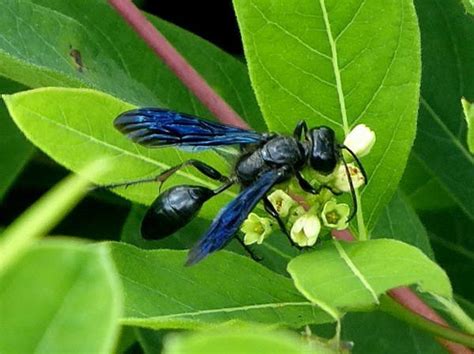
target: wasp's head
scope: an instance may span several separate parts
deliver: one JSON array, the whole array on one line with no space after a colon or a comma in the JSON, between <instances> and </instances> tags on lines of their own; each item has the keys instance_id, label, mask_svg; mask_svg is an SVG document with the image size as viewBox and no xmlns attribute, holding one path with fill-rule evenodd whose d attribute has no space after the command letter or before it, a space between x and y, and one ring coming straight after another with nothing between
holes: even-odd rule
<instances>
[{"instance_id":1,"label":"wasp's head","mask_svg":"<svg viewBox=\"0 0 474 354\"><path fill-rule=\"evenodd\" d=\"M324 175L328 175L334 171L339 161L340 155L340 150L337 144L334 130L325 126L321 126L310 129L307 134L307 139L309 143L308 160L310 166L318 172Z\"/></svg>"}]
</instances>

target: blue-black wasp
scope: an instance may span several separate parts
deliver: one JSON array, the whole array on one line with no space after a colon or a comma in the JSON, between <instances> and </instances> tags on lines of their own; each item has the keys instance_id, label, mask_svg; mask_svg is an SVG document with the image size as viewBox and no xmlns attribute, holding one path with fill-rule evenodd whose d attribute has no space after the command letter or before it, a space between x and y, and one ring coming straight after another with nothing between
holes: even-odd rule
<instances>
[{"instance_id":1,"label":"blue-black wasp","mask_svg":"<svg viewBox=\"0 0 474 354\"><path fill-rule=\"evenodd\" d=\"M146 239L162 239L183 227L193 219L206 201L235 184L240 185L241 189L240 193L218 213L208 230L189 252L186 265L193 265L211 253L224 247L237 232L248 215L261 199L265 209L276 220L281 230L289 237L286 227L272 204L267 197L268 192L277 184L295 177L303 190L316 195L325 185L315 188L304 178L301 172L304 167L309 166L322 175L328 175L333 172L340 162L344 164L348 179L354 205L349 220L353 217L357 208L354 188L342 150L346 150L358 165L366 181L366 174L357 156L346 146L337 142L334 130L324 125L308 129L306 121L300 121L291 136L274 133L261 133L214 122L186 114L158 108L139 108L121 114L114 120L114 126L134 142L152 148L174 146L178 148L198 150L233 145L240 146L239 155L230 175L226 176L204 162L192 159L166 170L156 177L105 186L111 188L150 181L163 182L184 166L192 166L206 176L221 183L219 187L213 190L204 186L188 185L179 185L168 189L159 195L148 210L142 222L141 229L142 236Z\"/></svg>"}]
</instances>

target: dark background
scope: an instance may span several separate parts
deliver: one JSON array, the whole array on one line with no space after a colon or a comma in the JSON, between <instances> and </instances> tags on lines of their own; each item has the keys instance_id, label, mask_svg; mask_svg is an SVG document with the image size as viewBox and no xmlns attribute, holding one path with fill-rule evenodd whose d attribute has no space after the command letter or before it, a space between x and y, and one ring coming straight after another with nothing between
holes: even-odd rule
<instances>
[{"instance_id":1,"label":"dark background","mask_svg":"<svg viewBox=\"0 0 474 354\"><path fill-rule=\"evenodd\" d=\"M191 1L177 0L171 1L144 0L134 2L144 10L179 26L204 38L230 53L239 56L243 55L243 51L235 14L233 10L232 1L226 0L222 1Z\"/></svg>"}]
</instances>

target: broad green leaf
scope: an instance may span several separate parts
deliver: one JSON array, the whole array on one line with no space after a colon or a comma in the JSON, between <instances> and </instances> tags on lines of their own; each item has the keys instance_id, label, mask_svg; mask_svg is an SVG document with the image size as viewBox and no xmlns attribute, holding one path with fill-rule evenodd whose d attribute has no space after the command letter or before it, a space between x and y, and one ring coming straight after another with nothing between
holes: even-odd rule
<instances>
[{"instance_id":1,"label":"broad green leaf","mask_svg":"<svg viewBox=\"0 0 474 354\"><path fill-rule=\"evenodd\" d=\"M420 248L429 258L434 259L434 255L430 243L427 232L421 221L416 213L401 190L397 190L389 204L384 209L372 232L374 238L387 238L396 239Z\"/></svg>"},{"instance_id":2,"label":"broad green leaf","mask_svg":"<svg viewBox=\"0 0 474 354\"><path fill-rule=\"evenodd\" d=\"M473 221L458 208L443 210L421 214L421 219L427 229L433 249L435 253L437 262L445 269L449 276L455 293L460 295L469 300L474 301L473 297L474 291L474 282L468 280L474 278L474 238L472 237L474 228Z\"/></svg>"},{"instance_id":3,"label":"broad green leaf","mask_svg":"<svg viewBox=\"0 0 474 354\"><path fill-rule=\"evenodd\" d=\"M466 100L462 98L462 104L465 118L467 126L467 144L471 153L474 153L474 105Z\"/></svg>"},{"instance_id":4,"label":"broad green leaf","mask_svg":"<svg viewBox=\"0 0 474 354\"><path fill-rule=\"evenodd\" d=\"M400 187L409 200L411 205L418 211L435 210L446 208L454 207L456 202L436 176L428 169L423 161L416 154L412 153L409 158L405 172L400 183Z\"/></svg>"},{"instance_id":5,"label":"broad green leaf","mask_svg":"<svg viewBox=\"0 0 474 354\"><path fill-rule=\"evenodd\" d=\"M163 354L191 354L214 353L225 353L234 354L245 353L272 354L276 353L295 354L303 354L314 353L323 354L340 353L338 351L315 341L310 341L300 337L294 333L286 331L271 331L253 327L239 329L222 329L218 328L213 330L197 332L192 334L176 334L165 337Z\"/></svg>"},{"instance_id":6,"label":"broad green leaf","mask_svg":"<svg viewBox=\"0 0 474 354\"><path fill-rule=\"evenodd\" d=\"M410 326L405 323L386 314L378 311L369 313L350 313L344 316L342 323L343 333L343 339L354 342L353 354L365 354L374 352L374 347L378 353L391 354L409 353L412 354L439 354L446 353L444 349L436 342L432 336Z\"/></svg>"},{"instance_id":7,"label":"broad green leaf","mask_svg":"<svg viewBox=\"0 0 474 354\"><path fill-rule=\"evenodd\" d=\"M125 294L125 313L122 323L126 325L157 329L164 328L199 328L219 323L248 321L274 325L278 324L297 328L309 323L317 323L331 321L329 317L303 297L294 287L290 279L274 273L248 258L224 251L218 252L195 266L184 267L186 252L170 250L145 251L132 246L118 243L110 243L110 248L117 268L123 283Z\"/></svg>"},{"instance_id":8,"label":"broad green leaf","mask_svg":"<svg viewBox=\"0 0 474 354\"><path fill-rule=\"evenodd\" d=\"M34 247L0 279L0 311L2 318L0 322L0 353L103 353L112 352L119 333L118 321L122 308L122 295L119 280L107 250L103 247L91 247L72 240L57 240L40 243Z\"/></svg>"},{"instance_id":9,"label":"broad green leaf","mask_svg":"<svg viewBox=\"0 0 474 354\"><path fill-rule=\"evenodd\" d=\"M51 0L23 1L19 0L4 0L0 5L0 74L32 87L51 86L84 87L99 90L138 106L161 106L209 117L210 114L124 22L105 0L68 1ZM220 95L257 129L266 130L250 86L248 75L244 64L199 37L161 20L151 17L153 23L203 76ZM83 67L80 71L74 58L79 55Z\"/></svg>"},{"instance_id":10,"label":"broad green leaf","mask_svg":"<svg viewBox=\"0 0 474 354\"><path fill-rule=\"evenodd\" d=\"M35 241L51 230L88 191L89 187L89 181L82 176L72 175L63 180L34 204L12 223L7 229L2 232L0 240L0 275L4 272L16 261L21 258L26 251L33 245ZM109 165L107 161L93 161L81 169L82 174L87 178L95 178L106 171Z\"/></svg>"},{"instance_id":11,"label":"broad green leaf","mask_svg":"<svg viewBox=\"0 0 474 354\"><path fill-rule=\"evenodd\" d=\"M33 154L34 150L33 146L25 138L11 120L5 107L2 101L0 104L0 190L0 201ZM6 79L0 77L0 93L3 94L16 92L24 89L23 86Z\"/></svg>"},{"instance_id":12,"label":"broad green leaf","mask_svg":"<svg viewBox=\"0 0 474 354\"><path fill-rule=\"evenodd\" d=\"M459 205L470 218L474 219L474 157L468 150L466 144L466 123L464 119L460 101L463 96L469 101L474 101L474 81L471 79L474 75L474 28L471 18L466 15L459 0L434 1L418 0L415 3L420 24L423 62L423 75L421 91L421 100L416 141L411 157L418 160L429 173L444 188L427 190L426 200L439 200L438 191L446 190L454 201ZM419 179L420 188L426 183L426 179Z\"/></svg>"},{"instance_id":13,"label":"broad green leaf","mask_svg":"<svg viewBox=\"0 0 474 354\"><path fill-rule=\"evenodd\" d=\"M108 184L154 176L192 156L192 153L184 153L175 148L159 149L151 149L139 146L126 138L113 127L113 119L122 112L134 107L107 94L87 89L43 88L3 97L11 114L16 123L29 139L62 165L74 171L78 171L90 161L100 158L111 158L112 168L99 178L92 180L98 184ZM157 184L149 183L127 188L119 188L114 191L134 201L148 205L156 198L158 191ZM179 170L166 185L181 184L190 184L217 187L217 182L208 179L202 175L194 174L191 169ZM235 192L227 191L215 198L215 203L208 203L203 210L203 215L211 217L216 214L218 205L222 205L231 197L235 196ZM203 152L199 157L224 173L228 172L230 166L212 152Z\"/></svg>"},{"instance_id":14,"label":"broad green leaf","mask_svg":"<svg viewBox=\"0 0 474 354\"><path fill-rule=\"evenodd\" d=\"M282 1L278 2L267 0L234 0L253 86L268 126L275 131L291 132L299 119L306 119L310 126L327 125L335 129L339 140L357 123L365 123L376 132L377 141L370 155L362 159L369 175L369 184L362 190L363 209L369 228L373 227L384 205L389 202L401 176L414 138L420 76L420 52L418 28L414 9L411 0L394 1L360 0L343 1L327 0Z\"/></svg>"},{"instance_id":15,"label":"broad green leaf","mask_svg":"<svg viewBox=\"0 0 474 354\"><path fill-rule=\"evenodd\" d=\"M419 249L396 240L380 239L371 241L352 243L340 243L336 241L324 245L317 251L297 257L289 263L288 270L294 280L296 287L309 299L318 305L337 310L353 310L366 309L378 303L378 297L391 288L416 284L421 292L431 292L447 298L452 298L452 292L448 277L438 265L430 260ZM315 268L319 271L307 271Z\"/></svg>"}]
</instances>

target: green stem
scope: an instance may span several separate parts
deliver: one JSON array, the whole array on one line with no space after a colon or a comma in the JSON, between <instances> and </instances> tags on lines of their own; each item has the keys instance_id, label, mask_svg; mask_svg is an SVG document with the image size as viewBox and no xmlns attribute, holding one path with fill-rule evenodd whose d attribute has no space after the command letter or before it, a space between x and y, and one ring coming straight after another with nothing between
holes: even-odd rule
<instances>
[{"instance_id":1,"label":"green stem","mask_svg":"<svg viewBox=\"0 0 474 354\"><path fill-rule=\"evenodd\" d=\"M387 296L382 296L380 299L380 309L385 312L416 327L433 334L438 337L446 339L453 342L459 343L468 347L474 347L474 336L465 333L459 332L451 328L440 325L421 316L416 314L394 300Z\"/></svg>"},{"instance_id":2,"label":"green stem","mask_svg":"<svg viewBox=\"0 0 474 354\"><path fill-rule=\"evenodd\" d=\"M358 190L355 190L356 199L358 207L357 214L356 214L358 229L358 240L360 241L364 241L368 240L368 235L363 215L361 198L360 194Z\"/></svg>"},{"instance_id":3,"label":"green stem","mask_svg":"<svg viewBox=\"0 0 474 354\"><path fill-rule=\"evenodd\" d=\"M453 320L464 330L469 334L474 335L474 322L463 310L454 300L449 300L440 296L435 294L431 294L439 303L443 305L446 311Z\"/></svg>"}]
</instances>

